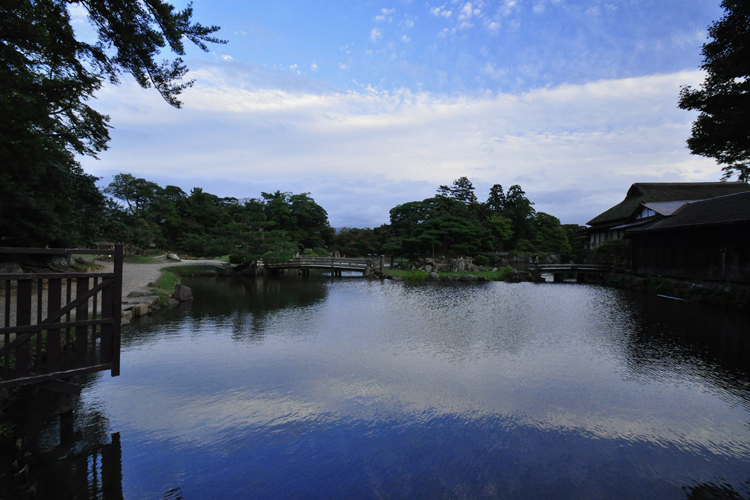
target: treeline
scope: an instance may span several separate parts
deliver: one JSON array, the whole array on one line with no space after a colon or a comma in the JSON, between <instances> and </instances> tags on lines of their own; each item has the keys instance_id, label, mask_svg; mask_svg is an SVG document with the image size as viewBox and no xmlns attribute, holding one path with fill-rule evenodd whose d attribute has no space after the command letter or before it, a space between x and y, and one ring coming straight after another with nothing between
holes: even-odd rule
<instances>
[{"instance_id":1,"label":"treeline","mask_svg":"<svg viewBox=\"0 0 750 500\"><path fill-rule=\"evenodd\" d=\"M465 177L461 177L450 186L440 186L435 196L424 200L404 203L390 210L390 224L372 229L344 228L337 233L335 242L339 251L348 255L383 254L414 259L445 256L449 257L470 256L489 261L497 252L536 253L559 254L564 260L579 259L583 246L574 239L580 225L561 225L558 218L543 212L537 212L519 185L513 185L505 191L499 183L492 187L485 202L480 202L475 194L473 184Z\"/></svg>"},{"instance_id":2,"label":"treeline","mask_svg":"<svg viewBox=\"0 0 750 500\"><path fill-rule=\"evenodd\" d=\"M102 228L102 236L112 241L122 242L141 248L155 247L210 257L230 254L237 262L251 262L261 259L272 260L287 259L306 249L327 255L334 240L334 231L329 224L326 211L313 200L308 193L296 194L278 192L262 193L260 198L239 199L231 197L222 198L205 192L200 188L194 188L189 195L177 186L161 187L155 183L127 174L119 174L103 191L111 197L108 203L108 213Z\"/></svg>"},{"instance_id":3,"label":"treeline","mask_svg":"<svg viewBox=\"0 0 750 500\"><path fill-rule=\"evenodd\" d=\"M86 223L82 230L70 232L51 241L45 238L49 234L42 230L34 236L34 220L26 221L23 232L17 232L18 241L5 237L6 246L84 246L103 241L119 242L141 249L155 248L208 257L230 255L235 262L248 264L260 260L282 260L298 254L365 256L370 255L387 255L399 258L449 257L468 256L488 260L499 251L532 252L561 254L565 259L571 258L573 235L578 226L564 227L556 217L536 210L519 185L513 185L506 191L499 185L493 186L485 203L478 201L471 183L466 177L459 178L450 186L440 186L435 196L424 200L404 203L391 209L389 223L375 228L342 228L337 231L329 225L327 212L311 198L309 193L294 194L285 192L263 193L257 198L219 197L194 187L189 194L175 186L162 187L153 182L127 174L120 174L96 196L75 200L74 204L85 207Z\"/></svg>"}]
</instances>

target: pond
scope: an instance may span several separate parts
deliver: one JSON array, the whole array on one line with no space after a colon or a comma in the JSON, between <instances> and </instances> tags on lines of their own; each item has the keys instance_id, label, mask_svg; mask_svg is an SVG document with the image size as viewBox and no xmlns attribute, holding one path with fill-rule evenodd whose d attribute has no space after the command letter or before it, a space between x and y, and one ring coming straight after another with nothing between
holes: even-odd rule
<instances>
[{"instance_id":1,"label":"pond","mask_svg":"<svg viewBox=\"0 0 750 500\"><path fill-rule=\"evenodd\" d=\"M46 454L48 466L36 471L39 490L59 488L59 472L84 468L87 479L65 491L70 498L183 499L266 498L406 498L621 499L750 498L750 323L746 314L595 286L570 284L438 283L385 282L314 275L250 280L203 278L190 280L195 299L189 308L164 312L152 321L125 331L122 347L122 376L114 378L104 373L89 377L75 411L76 439L65 448L58 445L60 430L55 413L25 421L26 433Z\"/></svg>"}]
</instances>

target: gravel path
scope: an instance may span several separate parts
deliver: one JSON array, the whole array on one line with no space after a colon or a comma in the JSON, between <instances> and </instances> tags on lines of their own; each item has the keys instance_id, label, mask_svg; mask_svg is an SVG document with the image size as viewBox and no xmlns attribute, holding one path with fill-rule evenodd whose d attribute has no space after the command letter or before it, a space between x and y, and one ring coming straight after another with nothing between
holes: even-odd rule
<instances>
[{"instance_id":1,"label":"gravel path","mask_svg":"<svg viewBox=\"0 0 750 500\"><path fill-rule=\"evenodd\" d=\"M127 297L131 292L143 290L152 282L156 282L160 276L163 268L167 267L185 265L201 265L224 266L228 265L225 261L209 260L188 260L180 262L170 261L164 258L162 258L146 264L123 263L123 272L122 297ZM98 262L102 267L102 272L111 272L113 265L111 262Z\"/></svg>"}]
</instances>

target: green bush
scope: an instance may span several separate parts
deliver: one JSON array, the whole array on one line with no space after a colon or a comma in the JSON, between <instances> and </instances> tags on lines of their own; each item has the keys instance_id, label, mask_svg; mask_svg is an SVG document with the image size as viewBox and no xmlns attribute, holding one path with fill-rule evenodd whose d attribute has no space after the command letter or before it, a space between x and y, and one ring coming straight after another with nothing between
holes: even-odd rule
<instances>
[{"instance_id":1,"label":"green bush","mask_svg":"<svg viewBox=\"0 0 750 500\"><path fill-rule=\"evenodd\" d=\"M483 255L478 255L480 256L476 256L473 260L474 264L478 265L483 266L487 265L490 261L490 260L487 256Z\"/></svg>"}]
</instances>

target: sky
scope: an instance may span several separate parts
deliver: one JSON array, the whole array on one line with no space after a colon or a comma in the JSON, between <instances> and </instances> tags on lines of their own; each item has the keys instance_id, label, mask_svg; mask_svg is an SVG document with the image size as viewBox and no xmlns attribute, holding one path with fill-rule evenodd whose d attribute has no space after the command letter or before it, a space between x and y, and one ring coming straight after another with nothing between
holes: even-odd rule
<instances>
[{"instance_id":1,"label":"sky","mask_svg":"<svg viewBox=\"0 0 750 500\"><path fill-rule=\"evenodd\" d=\"M189 194L195 186L222 197L257 198L264 192L307 193L327 211L332 227L375 227L389 222L389 210L399 204L434 197L439 186L467 176L479 200L485 201L493 184L521 186L537 211L553 214L564 224L584 224L622 199L633 182L690 182L719 181L722 169L714 160L692 155L685 145L696 113L677 109L680 87L701 85L701 47L707 40L707 27L723 15L719 0L416 0L338 1L279 0L271 1L193 0L194 22L222 26L217 35L229 43L210 46L208 53L190 46L184 59L196 84L182 95L183 108L174 110L152 89L141 89L131 78L102 88L92 106L111 117L111 146L96 159L80 158L84 169L106 186L117 173L129 173L164 186L177 185ZM73 10L74 26L83 37L90 29L82 12Z\"/></svg>"}]
</instances>

